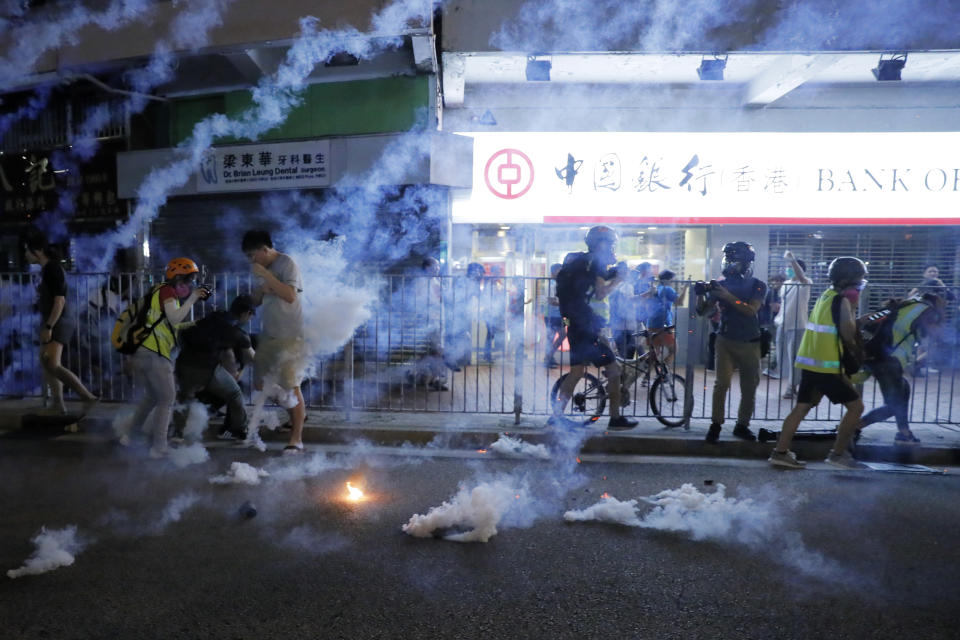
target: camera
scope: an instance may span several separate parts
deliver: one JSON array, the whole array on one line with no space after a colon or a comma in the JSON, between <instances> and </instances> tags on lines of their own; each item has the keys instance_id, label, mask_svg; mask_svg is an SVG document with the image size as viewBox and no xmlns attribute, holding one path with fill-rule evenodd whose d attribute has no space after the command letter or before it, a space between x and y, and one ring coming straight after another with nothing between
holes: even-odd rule
<instances>
[{"instance_id":1,"label":"camera","mask_svg":"<svg viewBox=\"0 0 960 640\"><path fill-rule=\"evenodd\" d=\"M694 291L696 295L700 296L705 295L716 288L717 284L716 280L711 280L708 282L702 281L698 281L694 283Z\"/></svg>"},{"instance_id":2,"label":"camera","mask_svg":"<svg viewBox=\"0 0 960 640\"><path fill-rule=\"evenodd\" d=\"M200 291L201 293L200 297L205 300L210 297L213 293L213 288L210 284L202 283L196 286L196 289Z\"/></svg>"}]
</instances>

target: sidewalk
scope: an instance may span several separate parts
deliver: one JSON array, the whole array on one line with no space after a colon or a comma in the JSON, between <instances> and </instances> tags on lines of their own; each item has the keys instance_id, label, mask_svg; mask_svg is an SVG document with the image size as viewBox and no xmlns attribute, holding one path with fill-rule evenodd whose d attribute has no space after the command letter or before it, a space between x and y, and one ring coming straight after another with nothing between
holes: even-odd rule
<instances>
[{"instance_id":1,"label":"sidewalk","mask_svg":"<svg viewBox=\"0 0 960 640\"><path fill-rule=\"evenodd\" d=\"M523 416L517 426L512 415L459 413L385 412L358 411L347 414L341 411L309 410L304 431L304 443L341 444L362 440L379 446L399 446L406 443L416 446L432 445L450 449L484 449L505 432L534 444L549 442L554 428L546 427L546 416ZM689 431L681 428L667 429L653 419L641 420L639 426L629 431L605 431L607 419L603 418L594 425L585 429L589 434L581 450L586 453L766 459L774 442L745 442L732 437L732 420L725 425L719 443L711 445L704 441L709 421L694 419ZM960 426L917 424L911 428L923 444L910 447L893 447L896 426L892 421L873 425L865 430L857 446L857 457L864 460L944 466L960 465ZM826 432L813 437L798 436L792 447L801 460L824 460L834 439L829 432L836 425L819 422L806 422L800 429ZM37 427L23 424L22 416L36 412L39 398L0 400L0 433ZM102 437L111 433L111 424L115 416L130 405L115 403L102 403L78 423L80 432ZM755 432L762 428L777 432L780 422L756 421L750 425ZM282 441L285 436L261 428L264 440Z\"/></svg>"}]
</instances>

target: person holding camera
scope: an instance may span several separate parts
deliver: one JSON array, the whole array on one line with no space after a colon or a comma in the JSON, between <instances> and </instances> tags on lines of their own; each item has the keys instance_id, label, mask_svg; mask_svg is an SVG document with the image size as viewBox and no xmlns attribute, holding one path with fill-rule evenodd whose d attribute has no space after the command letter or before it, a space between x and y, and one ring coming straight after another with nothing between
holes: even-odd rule
<instances>
[{"instance_id":1,"label":"person holding camera","mask_svg":"<svg viewBox=\"0 0 960 640\"><path fill-rule=\"evenodd\" d=\"M697 299L697 313L702 316L720 309L720 325L715 343L716 361L716 374L712 397L711 423L706 438L707 443L717 443L724 421L726 396L730 386L734 369L739 369L741 397L733 436L750 441L756 440L756 435L748 428L754 409L756 392L760 379L761 353L761 337L758 312L766 297L767 285L752 275L755 252L751 244L740 241L725 244L723 248L722 277L715 281L694 283Z\"/></svg>"},{"instance_id":2,"label":"person holding camera","mask_svg":"<svg viewBox=\"0 0 960 640\"><path fill-rule=\"evenodd\" d=\"M854 459L847 447L859 425L864 406L859 394L849 377L863 360L855 312L861 291L866 283L867 268L862 261L854 257L838 257L832 261L828 269L831 286L821 295L810 314L798 351L796 366L802 371L796 406L784 420L777 443L768 460L771 465L791 469L801 469L805 466L789 448L800 423L809 411L820 402L824 394L833 404L843 404L846 410L839 423L833 448L825 461L831 465L846 469L866 469L866 465Z\"/></svg>"},{"instance_id":3,"label":"person holding camera","mask_svg":"<svg viewBox=\"0 0 960 640\"><path fill-rule=\"evenodd\" d=\"M244 396L237 381L243 364L253 364L254 356L250 336L241 327L249 322L255 312L252 297L242 293L234 299L228 311L213 311L180 333L181 350L175 364L175 375L179 388L179 402L183 404L202 397L216 406L227 405L224 428L218 436L222 439L244 438L246 434L246 414ZM238 352L241 357L241 368L232 373L220 363L227 353L231 356ZM174 425L175 437L182 437L186 417L181 409L174 414Z\"/></svg>"},{"instance_id":4,"label":"person holding camera","mask_svg":"<svg viewBox=\"0 0 960 640\"><path fill-rule=\"evenodd\" d=\"M686 285L681 286L679 294L671 285L675 277L675 273L669 270L662 270L658 276L659 284L654 283L651 287L650 305L647 326L653 336L651 340L651 347L658 349L658 353L662 353L662 359L669 368L675 358L676 348L676 340L673 332L661 331L666 327L675 325L674 307L678 300L682 303L686 290Z\"/></svg>"},{"instance_id":5,"label":"person holding camera","mask_svg":"<svg viewBox=\"0 0 960 640\"><path fill-rule=\"evenodd\" d=\"M605 322L591 302L602 301L623 282L623 267L609 269L616 261L615 248L618 238L617 233L608 226L597 226L590 229L584 239L589 251L568 254L557 276L557 295L561 312L568 322L568 338L570 346L570 370L559 391L553 408L554 416L561 416L588 364L603 368L608 381L607 389L610 399L609 429L631 429L639 423L620 414L620 369L613 351L603 333Z\"/></svg>"},{"instance_id":6,"label":"person holding camera","mask_svg":"<svg viewBox=\"0 0 960 640\"><path fill-rule=\"evenodd\" d=\"M177 345L177 326L187 318L197 300L205 300L213 293L205 286L197 287L195 279L200 270L190 258L181 257L170 261L165 270L165 282L152 290L145 325L153 328L131 357L135 384L142 389L144 394L135 411L130 425L143 425L145 432L152 434L153 442L149 452L151 458L160 458L166 456L168 451L167 439L172 410L176 397L176 389L172 353ZM129 433L121 435L121 443L129 442Z\"/></svg>"}]
</instances>

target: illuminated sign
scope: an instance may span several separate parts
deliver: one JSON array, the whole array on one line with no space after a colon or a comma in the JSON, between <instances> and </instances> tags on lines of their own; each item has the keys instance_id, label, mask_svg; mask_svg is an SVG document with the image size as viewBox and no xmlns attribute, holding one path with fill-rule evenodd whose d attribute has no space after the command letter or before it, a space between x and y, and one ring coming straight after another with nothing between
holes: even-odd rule
<instances>
[{"instance_id":1,"label":"illuminated sign","mask_svg":"<svg viewBox=\"0 0 960 640\"><path fill-rule=\"evenodd\" d=\"M960 132L916 133L751 133L524 132L518 133L464 133L474 138L473 189L454 192L453 221L468 223L610 223L901 224L960 224Z\"/></svg>"},{"instance_id":2,"label":"illuminated sign","mask_svg":"<svg viewBox=\"0 0 960 640\"><path fill-rule=\"evenodd\" d=\"M285 143L269 143L210 148L204 155L196 179L197 192L213 192L313 188L322 188L330 185L329 165L330 140L320 140Z\"/></svg>"}]
</instances>

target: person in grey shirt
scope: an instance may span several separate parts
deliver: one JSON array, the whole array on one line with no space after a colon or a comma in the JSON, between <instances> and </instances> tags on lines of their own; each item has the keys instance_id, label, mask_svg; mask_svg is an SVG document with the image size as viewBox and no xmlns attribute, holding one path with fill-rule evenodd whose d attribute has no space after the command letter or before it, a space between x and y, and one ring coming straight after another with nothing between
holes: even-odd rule
<instances>
[{"instance_id":1,"label":"person in grey shirt","mask_svg":"<svg viewBox=\"0 0 960 640\"><path fill-rule=\"evenodd\" d=\"M765 283L752 276L752 267L755 256L754 248L746 242L733 242L725 244L722 268L723 278L705 287L696 287L698 315L712 313L715 306L719 306L721 317L720 326L716 341L716 374L712 399L712 418L706 439L709 444L718 441L725 414L725 401L735 367L739 370L741 398L733 436L750 441L757 439L748 426L754 410L756 389L760 381L761 338L760 327L757 314L765 299L767 288Z\"/></svg>"},{"instance_id":2,"label":"person in grey shirt","mask_svg":"<svg viewBox=\"0 0 960 640\"><path fill-rule=\"evenodd\" d=\"M291 257L276 250L268 232L263 230L249 230L242 238L242 250L251 263L251 272L257 282L251 295L255 304L262 305L261 323L262 329L254 360L254 385L260 391L266 382L275 384L292 396L289 405L295 397L296 404L288 409L292 428L289 441L283 453L298 453L303 451L302 433L305 416L305 405L300 387L306 362L306 356L301 298L303 287L299 268Z\"/></svg>"}]
</instances>

